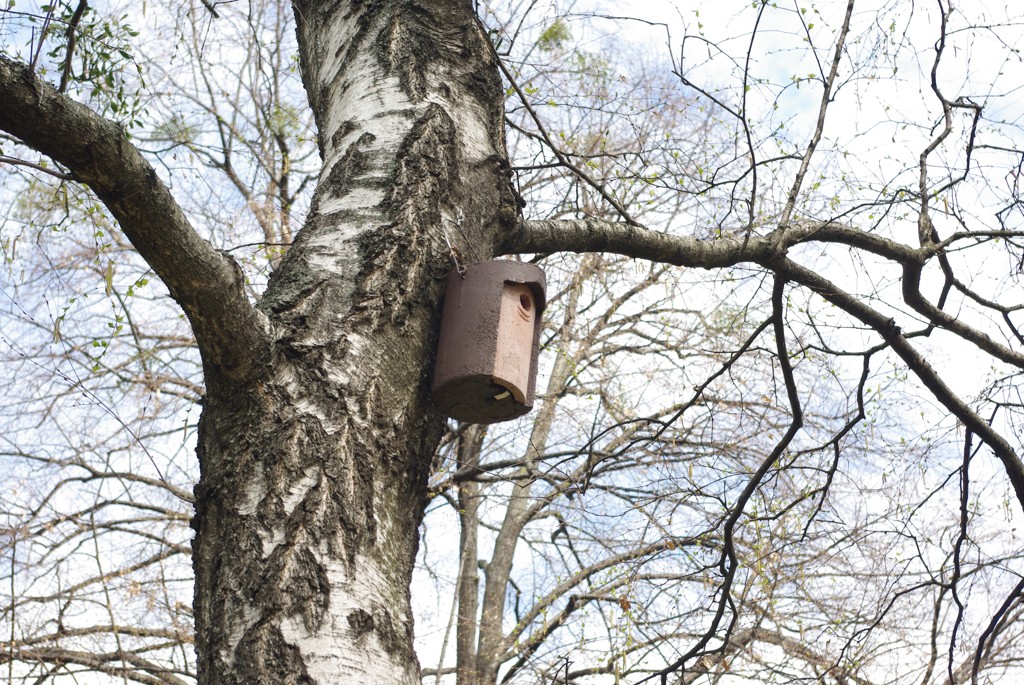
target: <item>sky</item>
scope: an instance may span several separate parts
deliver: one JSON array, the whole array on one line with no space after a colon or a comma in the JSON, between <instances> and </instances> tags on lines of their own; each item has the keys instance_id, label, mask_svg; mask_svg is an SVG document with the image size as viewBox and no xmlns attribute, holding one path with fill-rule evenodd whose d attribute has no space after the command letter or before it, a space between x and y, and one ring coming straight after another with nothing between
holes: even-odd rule
<instances>
[{"instance_id":1,"label":"sky","mask_svg":"<svg viewBox=\"0 0 1024 685\"><path fill-rule=\"evenodd\" d=\"M812 134L820 93L819 75L826 70L842 4L822 3L804 13L797 4L777 3L758 17L758 8L747 2L644 2L600 3L597 11L609 17L584 28L583 18L595 15L593 7L577 2L567 22L575 40L603 49L602 34L612 34L653 53L652 62L662 66L672 64L690 81L734 109L743 106L757 126L759 155L775 147L790 152L799 148ZM872 38L852 39L839 69L843 85L832 101L823 141L811 170L821 196L839 198L834 209L825 202L814 206L819 212L850 215L860 222L870 221L872 216L852 199L915 184L915 161L923 145L934 136L937 109L922 72L934 55L932 43L937 20L932 6L895 2L857 4L854 38L874 27L882 30ZM997 12L1017 12L1015 8L994 3L973 3L963 9L977 16L978 22L1008 24L1007 28L957 33L939 72L939 83L950 98L963 96L985 105L989 117L1020 124L1024 73L1014 51L1022 28L1018 17L998 18ZM897 282L878 265L836 259L829 266L830 274L856 290L869 291L881 283L882 292L896 293ZM968 348L950 348L944 355L954 372L946 375L970 396L992 376L987 364ZM995 173L990 189L982 184L945 201L957 203L964 214L991 221L991 205L1005 178ZM1008 147L1020 143L1018 131L995 122L984 142ZM992 281L985 263L964 264L975 284L995 292L1006 284ZM761 181L776 184L768 196L777 200L792 175L791 166L781 165L777 175ZM913 221L903 219L883 227L902 240L913 242ZM523 36L546 29L551 14L538 9ZM424 629L424 654L435 653L441 629ZM924 401L922 426L930 424L942 413ZM964 161L952 144L945 155L954 172ZM749 67L748 89L737 87L736 77ZM618 19L630 13L665 26ZM709 219L705 215L686 216L686 227ZM741 129L731 122L737 148L742 152ZM443 626L449 605L439 605L438 624ZM983 162L994 166L1005 160L995 152ZM873 66L853 69L853 61L873 60ZM956 227L944 216L939 230L951 231ZM957 136L964 134L964 121L956 121ZM892 316L911 318L897 307ZM809 43L817 49L812 53L804 50ZM962 27L967 19L956 16Z\"/></svg>"}]
</instances>

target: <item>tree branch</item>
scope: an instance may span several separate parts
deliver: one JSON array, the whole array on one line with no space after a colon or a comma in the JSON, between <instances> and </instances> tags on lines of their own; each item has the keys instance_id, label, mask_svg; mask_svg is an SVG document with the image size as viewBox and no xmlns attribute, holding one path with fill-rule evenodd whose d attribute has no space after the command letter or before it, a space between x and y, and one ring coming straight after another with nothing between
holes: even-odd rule
<instances>
[{"instance_id":1,"label":"tree branch","mask_svg":"<svg viewBox=\"0 0 1024 685\"><path fill-rule=\"evenodd\" d=\"M0 128L69 169L75 179L88 185L112 213L130 242L168 287L172 297L182 306L192 325L207 368L236 379L247 376L261 358L260 350L267 342L265 319L247 302L241 270L230 257L218 251L196 233L168 189L135 146L130 143L123 128L107 120L38 79L26 65L0 55L0 91L4 104L0 111Z\"/></svg>"},{"instance_id":2,"label":"tree branch","mask_svg":"<svg viewBox=\"0 0 1024 685\"><path fill-rule=\"evenodd\" d=\"M639 226L588 219L584 220L526 221L501 245L500 252L550 253L559 251L608 252L675 265L709 269L731 266L746 262L755 263L811 290L873 329L902 359L937 400L990 447L1002 463L1013 487L1019 504L1024 508L1024 463L1003 436L976 413L942 380L941 376L912 344L892 319L837 286L817 273L787 258L786 253L790 247L809 240L842 243L877 254L904 265L904 278L912 277L905 287L904 295L912 305L921 305L906 289L917 290L913 277L923 263L943 250L941 243L930 240L917 249L834 222L816 223L808 222L773 231L765 236L704 240L661 233ZM932 323L944 327L1004 361L1021 367L1022 355L1004 347L986 343L979 331L967 330L962 324L950 325L950 316L930 311Z\"/></svg>"},{"instance_id":3,"label":"tree branch","mask_svg":"<svg viewBox=\"0 0 1024 685\"><path fill-rule=\"evenodd\" d=\"M973 410L943 381L941 376L935 369L911 343L894 322L856 297L839 289L833 283L814 272L787 259L782 259L779 270L788 278L809 288L825 299L873 329L907 365L934 397L972 432L983 440L993 451L1005 468L1019 504L1024 508L1024 464L1005 438Z\"/></svg>"},{"instance_id":4,"label":"tree branch","mask_svg":"<svg viewBox=\"0 0 1024 685\"><path fill-rule=\"evenodd\" d=\"M706 240L663 233L638 225L594 219L523 221L516 232L510 234L499 248L499 254L570 252L606 252L678 266L709 268L719 268L747 261L763 264L784 253L790 247L810 240L839 243L867 251L903 264L920 264L939 250L938 245L915 248L836 222L796 222L784 232L777 230L763 236L710 239Z\"/></svg>"},{"instance_id":5,"label":"tree branch","mask_svg":"<svg viewBox=\"0 0 1024 685\"><path fill-rule=\"evenodd\" d=\"M16 158L0 155L0 164L8 164L14 166L22 166L27 167L54 177L60 180L67 181L74 180L73 175L64 173L56 169L49 168L43 165Z\"/></svg>"}]
</instances>

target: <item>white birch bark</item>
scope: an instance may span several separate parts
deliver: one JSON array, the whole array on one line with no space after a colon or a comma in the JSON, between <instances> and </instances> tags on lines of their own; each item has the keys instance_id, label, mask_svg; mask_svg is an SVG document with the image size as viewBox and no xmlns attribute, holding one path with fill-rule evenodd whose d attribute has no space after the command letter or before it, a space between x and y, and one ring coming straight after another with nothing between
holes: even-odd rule
<instances>
[{"instance_id":1,"label":"white birch bark","mask_svg":"<svg viewBox=\"0 0 1024 685\"><path fill-rule=\"evenodd\" d=\"M197 625L203 683L275 682L331 684L418 682L409 587L430 464L443 422L428 400L429 373L443 277L452 266L448 240L466 256L488 258L518 217L509 184L503 141L501 90L489 47L466 2L296 3L305 84L316 116L324 168L307 223L277 270L260 305L275 331L275 356L258 382L241 394L237 387L207 405L201 450L205 478L198 498Z\"/></svg>"}]
</instances>

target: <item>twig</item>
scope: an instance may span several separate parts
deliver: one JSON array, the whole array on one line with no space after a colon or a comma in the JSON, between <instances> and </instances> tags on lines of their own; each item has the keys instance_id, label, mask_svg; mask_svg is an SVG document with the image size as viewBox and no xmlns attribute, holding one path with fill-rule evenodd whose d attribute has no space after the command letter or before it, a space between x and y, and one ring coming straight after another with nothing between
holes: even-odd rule
<instances>
[{"instance_id":1,"label":"twig","mask_svg":"<svg viewBox=\"0 0 1024 685\"><path fill-rule=\"evenodd\" d=\"M70 181L75 179L71 173L65 173L54 169L48 168L39 164L16 158L0 155L0 163L4 163L17 166L25 166L50 175L62 180Z\"/></svg>"},{"instance_id":2,"label":"twig","mask_svg":"<svg viewBox=\"0 0 1024 685\"><path fill-rule=\"evenodd\" d=\"M76 32L78 25L88 6L87 0L80 0L78 5L69 23L66 31L67 43L67 47L61 79L58 90L62 93L66 92L71 72L73 55L76 44Z\"/></svg>"}]
</instances>

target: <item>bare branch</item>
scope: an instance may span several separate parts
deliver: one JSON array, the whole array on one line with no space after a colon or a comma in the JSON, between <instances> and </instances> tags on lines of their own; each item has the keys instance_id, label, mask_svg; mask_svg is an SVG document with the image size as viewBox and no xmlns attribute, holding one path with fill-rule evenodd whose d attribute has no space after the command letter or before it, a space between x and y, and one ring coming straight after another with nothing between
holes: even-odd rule
<instances>
[{"instance_id":1,"label":"bare branch","mask_svg":"<svg viewBox=\"0 0 1024 685\"><path fill-rule=\"evenodd\" d=\"M6 105L0 111L0 127L68 168L77 180L89 186L109 208L130 241L166 284L175 299L185 311L211 367L229 376L243 377L252 371L266 342L264 320L247 301L240 270L228 256L217 251L198 236L168 190L118 125L106 120L39 80L27 66L0 56L0 89Z\"/></svg>"}]
</instances>

